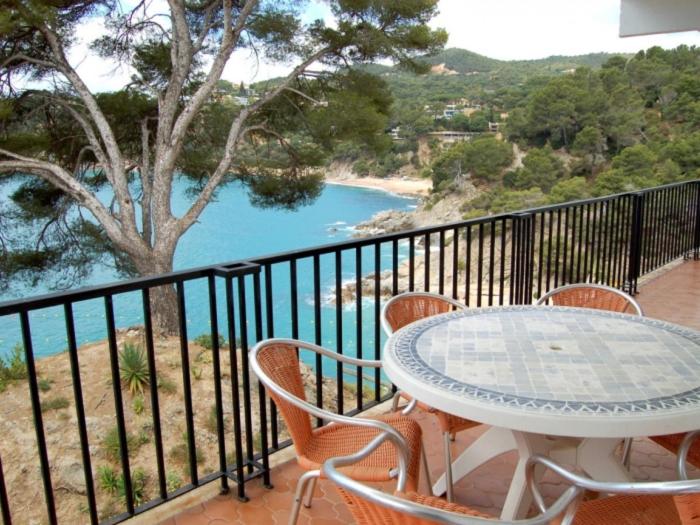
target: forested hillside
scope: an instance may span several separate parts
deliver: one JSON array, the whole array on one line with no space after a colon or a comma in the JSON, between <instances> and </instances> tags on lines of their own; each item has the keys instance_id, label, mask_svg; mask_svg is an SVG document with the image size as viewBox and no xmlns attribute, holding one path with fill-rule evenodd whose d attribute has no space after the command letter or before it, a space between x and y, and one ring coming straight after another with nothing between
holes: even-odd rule
<instances>
[{"instance_id":1,"label":"forested hillside","mask_svg":"<svg viewBox=\"0 0 700 525\"><path fill-rule=\"evenodd\" d=\"M626 191L700 177L700 50L683 46L669 52L655 47L628 59L617 57L610 58L599 71L581 67L574 73L553 78L541 87L532 90L510 111L505 127L505 138L527 152L520 167L506 169L506 158L486 173L471 159L484 157L473 152L491 150L496 139L484 139L455 146L441 153L430 168L437 190L450 191L450 184L467 172L473 183L485 190L479 198L465 205L465 212L471 216Z\"/></svg>"},{"instance_id":2,"label":"forested hillside","mask_svg":"<svg viewBox=\"0 0 700 525\"><path fill-rule=\"evenodd\" d=\"M439 73L417 76L385 69L381 75L391 89L394 100L389 126L400 126L400 138L384 153L374 156L342 149L338 153L354 161L358 174L383 176L412 161L416 171L434 179L433 202L469 183L480 190L478 198L463 203L463 213L468 217L625 191L700 177L700 49L682 46L670 51L655 47L632 56L588 55L581 57L556 57L532 62L502 62L460 50L448 50L430 59L432 64L444 64ZM430 165L420 164L413 152L419 139L436 130L484 132L489 122L498 122L500 133L477 135L470 140L447 146L429 138L432 153ZM470 107L449 118L441 118L439 104L453 103L467 98Z\"/></svg>"}]
</instances>

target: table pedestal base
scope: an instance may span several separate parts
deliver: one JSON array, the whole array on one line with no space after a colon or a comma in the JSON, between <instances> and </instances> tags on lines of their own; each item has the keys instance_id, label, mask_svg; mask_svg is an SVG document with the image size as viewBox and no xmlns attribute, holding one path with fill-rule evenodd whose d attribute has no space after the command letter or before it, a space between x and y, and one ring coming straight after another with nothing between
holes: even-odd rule
<instances>
[{"instance_id":1,"label":"table pedestal base","mask_svg":"<svg viewBox=\"0 0 700 525\"><path fill-rule=\"evenodd\" d=\"M485 432L453 462L452 471L455 483L475 469L492 459L511 450L518 450L518 460L500 518L510 520L524 517L531 505L532 498L526 484L525 469L529 457L535 454L547 455L556 461L575 466L579 468L592 478L601 481L632 481L631 476L616 456L615 451L621 440L620 438L590 438L582 439L553 437L523 432L497 427L491 427ZM433 494L443 494L446 489L445 477L443 474L433 486ZM536 468L534 478L538 479L544 474L543 469Z\"/></svg>"}]
</instances>

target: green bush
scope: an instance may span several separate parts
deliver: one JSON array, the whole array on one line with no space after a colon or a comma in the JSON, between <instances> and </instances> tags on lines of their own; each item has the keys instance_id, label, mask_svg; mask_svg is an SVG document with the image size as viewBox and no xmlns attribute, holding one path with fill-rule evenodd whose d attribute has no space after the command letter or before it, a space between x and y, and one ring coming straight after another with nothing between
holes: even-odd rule
<instances>
[{"instance_id":1,"label":"green bush","mask_svg":"<svg viewBox=\"0 0 700 525\"><path fill-rule=\"evenodd\" d=\"M173 471L168 471L166 477L166 482L167 492L173 492L178 489L183 485L183 480L177 472Z\"/></svg>"},{"instance_id":2,"label":"green bush","mask_svg":"<svg viewBox=\"0 0 700 525\"><path fill-rule=\"evenodd\" d=\"M56 398L44 401L41 404L41 411L44 412L61 409L68 408L70 403L67 398L61 397Z\"/></svg>"},{"instance_id":3,"label":"green bush","mask_svg":"<svg viewBox=\"0 0 700 525\"><path fill-rule=\"evenodd\" d=\"M5 358L0 358L0 392L5 390L5 388L12 382L27 379L28 375L26 364L23 355L23 348L19 343L13 347L11 354Z\"/></svg>"},{"instance_id":4,"label":"green bush","mask_svg":"<svg viewBox=\"0 0 700 525\"><path fill-rule=\"evenodd\" d=\"M112 467L105 465L98 467L98 473L99 485L102 490L110 494L113 494L117 492L119 482L118 477L115 471Z\"/></svg>"},{"instance_id":5,"label":"green bush","mask_svg":"<svg viewBox=\"0 0 700 525\"><path fill-rule=\"evenodd\" d=\"M205 428L211 433L215 435L217 434L218 430L216 405L212 405L206 420L205 421Z\"/></svg>"},{"instance_id":6,"label":"green bush","mask_svg":"<svg viewBox=\"0 0 700 525\"><path fill-rule=\"evenodd\" d=\"M172 394L177 391L177 387L176 383L166 376L158 375L157 384L157 388L163 392L167 394Z\"/></svg>"},{"instance_id":7,"label":"green bush","mask_svg":"<svg viewBox=\"0 0 700 525\"><path fill-rule=\"evenodd\" d=\"M183 431L182 437L182 441L171 448L169 452L169 457L172 461L181 466L188 465L190 460L188 443L187 440L187 433ZM198 447L195 447L195 452L196 462L199 464L203 463L204 459L204 455Z\"/></svg>"},{"instance_id":8,"label":"green bush","mask_svg":"<svg viewBox=\"0 0 700 525\"><path fill-rule=\"evenodd\" d=\"M108 494L117 495L124 503L126 500L125 480L123 475L118 476L113 468L109 466L99 466L98 471L99 485L102 490ZM145 487L147 477L145 471L141 468L136 468L131 472L132 496L135 505L140 505L145 499Z\"/></svg>"},{"instance_id":9,"label":"green bush","mask_svg":"<svg viewBox=\"0 0 700 525\"><path fill-rule=\"evenodd\" d=\"M137 506L143 503L145 499L145 489L147 477L145 472L141 467L134 469L131 473L132 495L134 503ZM119 476L118 483L117 492L122 502L126 502L126 493L124 481L124 476Z\"/></svg>"},{"instance_id":10,"label":"green bush","mask_svg":"<svg viewBox=\"0 0 700 525\"><path fill-rule=\"evenodd\" d=\"M135 414L140 415L144 412L145 408L145 401L143 396L141 395L137 395L139 396L134 397L132 405Z\"/></svg>"},{"instance_id":11,"label":"green bush","mask_svg":"<svg viewBox=\"0 0 700 525\"><path fill-rule=\"evenodd\" d=\"M200 346L208 350L212 350L213 346L213 340L211 334L201 334L194 339L194 342ZM226 341L223 335L219 334L218 339L219 348L221 348L225 345Z\"/></svg>"},{"instance_id":12,"label":"green bush","mask_svg":"<svg viewBox=\"0 0 700 525\"><path fill-rule=\"evenodd\" d=\"M149 383L148 365L145 353L140 346L129 343L125 343L122 350L119 354L119 360L120 376L123 383L132 395L138 393L142 393L144 389Z\"/></svg>"},{"instance_id":13,"label":"green bush","mask_svg":"<svg viewBox=\"0 0 700 525\"><path fill-rule=\"evenodd\" d=\"M39 378L38 381L38 387L41 392L46 392L50 390L52 385L55 381L44 378Z\"/></svg>"},{"instance_id":14,"label":"green bush","mask_svg":"<svg viewBox=\"0 0 700 525\"><path fill-rule=\"evenodd\" d=\"M120 461L120 448L118 428L115 426L108 432L102 441L101 445L104 456L108 459L115 462ZM148 442L148 436L145 432L138 436L127 432L127 447L130 453L131 454L135 453L139 447Z\"/></svg>"}]
</instances>

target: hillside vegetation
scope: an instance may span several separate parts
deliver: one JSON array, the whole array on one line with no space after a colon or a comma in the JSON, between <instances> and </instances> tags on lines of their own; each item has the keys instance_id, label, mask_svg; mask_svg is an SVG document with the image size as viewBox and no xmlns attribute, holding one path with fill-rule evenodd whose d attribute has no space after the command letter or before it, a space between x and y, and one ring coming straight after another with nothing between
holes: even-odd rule
<instances>
[{"instance_id":1,"label":"hillside vegetation","mask_svg":"<svg viewBox=\"0 0 700 525\"><path fill-rule=\"evenodd\" d=\"M478 197L462 204L464 217L475 216L626 191L700 177L700 49L682 46L670 51L655 47L628 57L599 54L576 57L551 57L540 61L502 62L462 50L450 49L429 59L431 63L444 65L439 72L417 77L385 67L381 75L395 97L388 126L399 126L401 138L380 154L369 154L353 148L340 148L337 154L355 162L355 171L361 175L387 176L408 163L434 183L433 203L471 183L481 191ZM489 122L499 122L501 133L477 136L470 141L447 145L425 137L435 130L484 131ZM468 116L460 110L451 118L440 117L440 104L452 103L466 98L471 106ZM430 163L421 162L416 154L420 140L431 145Z\"/></svg>"}]
</instances>

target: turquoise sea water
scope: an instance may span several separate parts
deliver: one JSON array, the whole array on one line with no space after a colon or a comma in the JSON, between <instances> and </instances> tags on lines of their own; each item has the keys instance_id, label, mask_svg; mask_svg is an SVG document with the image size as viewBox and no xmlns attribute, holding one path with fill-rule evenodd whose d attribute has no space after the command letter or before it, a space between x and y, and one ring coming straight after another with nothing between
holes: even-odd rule
<instances>
[{"instance_id":1,"label":"turquoise sea water","mask_svg":"<svg viewBox=\"0 0 700 525\"><path fill-rule=\"evenodd\" d=\"M244 189L236 184L223 189L181 241L175 255L175 269L186 269L341 241L352 236L352 226L382 210L391 209L407 210L414 208L417 201L380 191L328 184L318 200L312 205L293 212L255 208L250 204ZM35 355L44 356L60 352L66 348L65 323L62 307L35 311L30 316ZM185 284L186 296L188 339L210 331L207 288L205 280ZM106 338L103 300L78 302L74 308L78 343L82 344ZM291 336L289 274L285 267L273 271L273 290L274 331L276 336ZM314 338L312 269L308 261L301 261L298 268L299 286L299 325L301 338L310 340ZM325 299L335 282L334 261L332 257L321 257L321 288L323 292L322 330L324 342L335 345L336 327L336 309ZM117 328L141 324L143 320L141 309L140 294L123 294L114 297ZM6 355L21 338L18 316L8 316L0 320L0 356ZM356 312L346 306L342 313L346 330L342 335L343 346L354 346ZM118 281L111 268L97 267L84 286ZM183 185L177 189L172 208L176 214L184 212L189 201ZM38 295L49 292L48 288L40 286L31 289L15 290L0 300ZM342 280L354 279L355 260L353 256L343 258L341 268ZM363 274L372 272L373 251L362 252ZM220 286L218 292L220 320L225 312L222 290ZM388 254L382 253L382 268L389 267ZM368 344L372 343L373 334L369 331L362 338Z\"/></svg>"}]
</instances>

